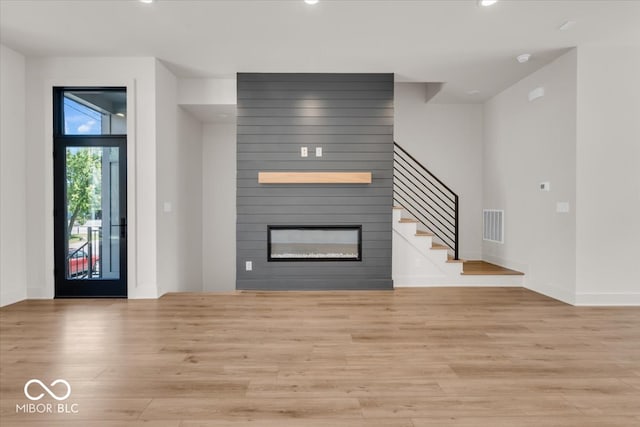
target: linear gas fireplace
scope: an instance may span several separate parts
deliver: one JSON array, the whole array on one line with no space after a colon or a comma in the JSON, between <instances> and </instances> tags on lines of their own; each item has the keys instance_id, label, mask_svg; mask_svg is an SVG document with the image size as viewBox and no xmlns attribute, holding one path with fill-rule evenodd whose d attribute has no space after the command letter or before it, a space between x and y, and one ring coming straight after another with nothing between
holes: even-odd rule
<instances>
[{"instance_id":1,"label":"linear gas fireplace","mask_svg":"<svg viewBox=\"0 0 640 427\"><path fill-rule=\"evenodd\" d=\"M268 226L268 261L362 261L362 225L348 226L279 226Z\"/></svg>"}]
</instances>

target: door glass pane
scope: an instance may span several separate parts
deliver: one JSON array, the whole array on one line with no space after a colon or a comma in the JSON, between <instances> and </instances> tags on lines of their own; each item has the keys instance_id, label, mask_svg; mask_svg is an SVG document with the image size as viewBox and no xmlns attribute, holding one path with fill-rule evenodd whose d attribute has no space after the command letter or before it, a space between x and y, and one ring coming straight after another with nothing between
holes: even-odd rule
<instances>
[{"instance_id":1,"label":"door glass pane","mask_svg":"<svg viewBox=\"0 0 640 427\"><path fill-rule=\"evenodd\" d=\"M67 252L66 275L67 279L81 279L85 280L116 279L120 278L120 239L121 225L119 173L119 149L115 147L68 147L66 151L66 182L65 195L67 215L66 220L66 242Z\"/></svg>"},{"instance_id":2,"label":"door glass pane","mask_svg":"<svg viewBox=\"0 0 640 427\"><path fill-rule=\"evenodd\" d=\"M64 135L126 135L126 90L122 90L86 90L64 91L63 95Z\"/></svg>"}]
</instances>

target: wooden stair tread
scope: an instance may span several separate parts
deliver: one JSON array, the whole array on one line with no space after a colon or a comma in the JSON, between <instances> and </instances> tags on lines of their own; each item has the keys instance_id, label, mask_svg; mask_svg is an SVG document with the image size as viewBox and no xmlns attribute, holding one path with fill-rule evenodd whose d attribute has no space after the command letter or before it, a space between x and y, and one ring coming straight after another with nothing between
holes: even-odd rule
<instances>
[{"instance_id":1,"label":"wooden stair tread","mask_svg":"<svg viewBox=\"0 0 640 427\"><path fill-rule=\"evenodd\" d=\"M524 275L524 273L506 268L493 264L484 261L476 260L466 261L463 264L463 271L460 275Z\"/></svg>"},{"instance_id":2,"label":"wooden stair tread","mask_svg":"<svg viewBox=\"0 0 640 427\"><path fill-rule=\"evenodd\" d=\"M401 223L417 223L418 221L414 219L408 218L402 218L398 221Z\"/></svg>"},{"instance_id":3,"label":"wooden stair tread","mask_svg":"<svg viewBox=\"0 0 640 427\"><path fill-rule=\"evenodd\" d=\"M434 236L434 234L430 232L422 230L417 230L415 234L417 236Z\"/></svg>"},{"instance_id":4,"label":"wooden stair tread","mask_svg":"<svg viewBox=\"0 0 640 427\"><path fill-rule=\"evenodd\" d=\"M452 255L448 254L448 258L446 262L449 263L463 263L464 261L465 260L459 259L454 259Z\"/></svg>"},{"instance_id":5,"label":"wooden stair tread","mask_svg":"<svg viewBox=\"0 0 640 427\"><path fill-rule=\"evenodd\" d=\"M400 210L405 209L401 206L393 206L393 209L396 210Z\"/></svg>"},{"instance_id":6,"label":"wooden stair tread","mask_svg":"<svg viewBox=\"0 0 640 427\"><path fill-rule=\"evenodd\" d=\"M445 246L434 242L432 245L431 249L434 250L448 250L448 247Z\"/></svg>"}]
</instances>

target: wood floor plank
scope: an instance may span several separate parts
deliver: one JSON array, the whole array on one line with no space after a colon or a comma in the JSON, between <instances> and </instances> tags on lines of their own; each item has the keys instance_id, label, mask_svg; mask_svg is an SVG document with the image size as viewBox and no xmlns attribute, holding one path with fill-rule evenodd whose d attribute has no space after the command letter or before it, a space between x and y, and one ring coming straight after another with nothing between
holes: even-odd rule
<instances>
[{"instance_id":1,"label":"wood floor plank","mask_svg":"<svg viewBox=\"0 0 640 427\"><path fill-rule=\"evenodd\" d=\"M259 381L252 381L247 392L247 398L261 398L272 397L285 398L346 397L417 396L421 395L432 396L445 396L444 392L435 380L414 378L398 379L388 379L377 377L372 377L368 379L347 379L343 378L326 380L318 379L304 380L306 379L287 380L279 378L276 382L271 380Z\"/></svg>"},{"instance_id":2,"label":"wood floor plank","mask_svg":"<svg viewBox=\"0 0 640 427\"><path fill-rule=\"evenodd\" d=\"M637 390L623 381L615 378L592 378L539 377L535 378L519 378L515 380L511 378L449 379L440 379L436 382L444 392L450 395L463 396L504 395L549 394L561 394L568 393L574 395L606 396L612 398L618 395L628 395L637 396Z\"/></svg>"},{"instance_id":3,"label":"wood floor plank","mask_svg":"<svg viewBox=\"0 0 640 427\"><path fill-rule=\"evenodd\" d=\"M486 417L502 414L508 416L547 415L553 414L562 415L581 415L580 411L573 405L564 400L560 395L539 396L534 402L527 397L503 396L445 397L395 398L359 398L364 418L386 418L394 416L409 418L444 417L448 415Z\"/></svg>"},{"instance_id":4,"label":"wood floor plank","mask_svg":"<svg viewBox=\"0 0 640 427\"><path fill-rule=\"evenodd\" d=\"M613 398L609 396L598 395L598 396L579 394L563 393L564 398L571 404L578 408L581 412L587 415L602 416L607 414L611 414L635 416L640 416L640 401L637 395L630 394L628 395L617 395Z\"/></svg>"},{"instance_id":5,"label":"wood floor plank","mask_svg":"<svg viewBox=\"0 0 640 427\"><path fill-rule=\"evenodd\" d=\"M64 421L32 421L2 420L2 427L89 427L174 427L180 427L180 421L174 420L149 421L141 420L113 421L103 421L93 420L89 421L85 420L75 420L69 419Z\"/></svg>"},{"instance_id":6,"label":"wood floor plank","mask_svg":"<svg viewBox=\"0 0 640 427\"><path fill-rule=\"evenodd\" d=\"M195 378L186 378L170 379L159 377L149 377L147 378L130 378L129 380L105 379L90 381L72 381L72 393L75 398L110 398L136 398L142 395L149 398L178 397L201 397L206 396L217 397L221 396L230 397L244 397L247 391L249 380L238 380L231 378L223 380L218 380ZM3 383L1 389L3 399L8 398L24 398L23 387L9 387Z\"/></svg>"},{"instance_id":7,"label":"wood floor plank","mask_svg":"<svg viewBox=\"0 0 640 427\"><path fill-rule=\"evenodd\" d=\"M263 419L233 420L209 420L205 421L191 420L182 421L179 427L414 427L414 423L409 419L390 418L384 419L351 419L347 420L333 419L314 419L307 418L303 419L295 419L291 420L285 419L279 419L267 420Z\"/></svg>"},{"instance_id":8,"label":"wood floor plank","mask_svg":"<svg viewBox=\"0 0 640 427\"><path fill-rule=\"evenodd\" d=\"M162 399L154 399L142 414L140 419L197 419L218 418L227 420L237 418L254 418L263 420L276 419L331 418L354 418L358 419L362 417L358 399L345 398L295 399L262 398L258 399L197 398L187 399L183 398L169 399Z\"/></svg>"},{"instance_id":9,"label":"wood floor plank","mask_svg":"<svg viewBox=\"0 0 640 427\"><path fill-rule=\"evenodd\" d=\"M571 416L555 416L529 416L507 417L462 417L440 418L417 418L411 419L415 427L606 427L631 427L637 425L637 420L632 417L615 416L605 417Z\"/></svg>"},{"instance_id":10,"label":"wood floor plank","mask_svg":"<svg viewBox=\"0 0 640 427\"><path fill-rule=\"evenodd\" d=\"M640 426L640 308L573 307L522 288L406 288L393 291L337 292L234 292L221 294L191 293L167 295L158 300L52 300L26 301L0 309L0 415L3 426L171 427L270 426L286 427L553 426ZM73 392L67 401L80 404L80 414L16 414L16 404L25 403L24 384L33 377L49 384L58 377L69 381ZM41 402L56 403L46 395Z\"/></svg>"}]
</instances>

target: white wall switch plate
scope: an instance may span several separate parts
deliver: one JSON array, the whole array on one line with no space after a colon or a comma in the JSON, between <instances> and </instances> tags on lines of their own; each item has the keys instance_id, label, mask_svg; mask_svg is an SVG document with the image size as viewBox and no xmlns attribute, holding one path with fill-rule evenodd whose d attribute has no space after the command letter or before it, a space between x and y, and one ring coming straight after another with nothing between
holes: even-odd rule
<instances>
[{"instance_id":1,"label":"white wall switch plate","mask_svg":"<svg viewBox=\"0 0 640 427\"><path fill-rule=\"evenodd\" d=\"M550 182L543 182L539 183L539 190L542 191L550 191Z\"/></svg>"},{"instance_id":2,"label":"white wall switch plate","mask_svg":"<svg viewBox=\"0 0 640 427\"><path fill-rule=\"evenodd\" d=\"M570 206L569 202L557 202L557 204L556 209L557 213L569 213L570 211Z\"/></svg>"},{"instance_id":3,"label":"white wall switch plate","mask_svg":"<svg viewBox=\"0 0 640 427\"><path fill-rule=\"evenodd\" d=\"M245 270L248 271L252 271L252 261L246 261L245 264Z\"/></svg>"},{"instance_id":4,"label":"white wall switch plate","mask_svg":"<svg viewBox=\"0 0 640 427\"><path fill-rule=\"evenodd\" d=\"M529 92L528 97L528 98L530 102L534 101L534 100L542 97L545 95L545 91L544 87L538 87Z\"/></svg>"},{"instance_id":5,"label":"white wall switch plate","mask_svg":"<svg viewBox=\"0 0 640 427\"><path fill-rule=\"evenodd\" d=\"M308 148L306 147L301 147L301 149L300 153L301 157L308 157Z\"/></svg>"},{"instance_id":6,"label":"white wall switch plate","mask_svg":"<svg viewBox=\"0 0 640 427\"><path fill-rule=\"evenodd\" d=\"M322 157L323 153L322 155L322 147L316 147L315 149L315 153L316 157Z\"/></svg>"}]
</instances>

